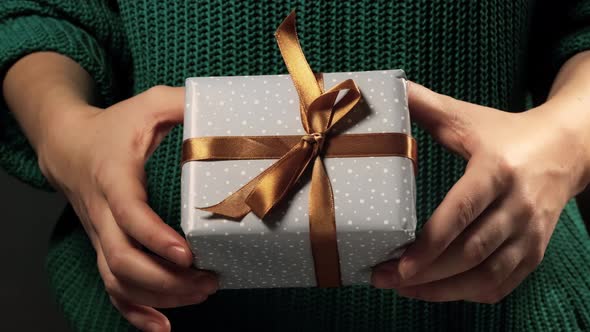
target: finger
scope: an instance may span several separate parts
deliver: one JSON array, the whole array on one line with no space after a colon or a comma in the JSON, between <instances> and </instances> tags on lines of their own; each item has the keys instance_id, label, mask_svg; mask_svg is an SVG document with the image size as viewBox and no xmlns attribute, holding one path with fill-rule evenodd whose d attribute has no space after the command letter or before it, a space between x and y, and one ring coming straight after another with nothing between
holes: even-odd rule
<instances>
[{"instance_id":1,"label":"finger","mask_svg":"<svg viewBox=\"0 0 590 332\"><path fill-rule=\"evenodd\" d=\"M519 286L534 269L523 262L522 261L515 270L499 287L485 291L482 293L470 298L466 298L467 301L490 304L494 304L499 302L507 296Z\"/></svg>"},{"instance_id":2,"label":"finger","mask_svg":"<svg viewBox=\"0 0 590 332\"><path fill-rule=\"evenodd\" d=\"M436 209L418 236L416 242L409 246L400 260L399 271L402 279L408 279L431 264L436 258L440 256L450 243L456 239L458 235L494 201L500 193L499 183L491 173L477 167L470 163L467 168L466 172L451 189L441 203Z\"/></svg>"},{"instance_id":3,"label":"finger","mask_svg":"<svg viewBox=\"0 0 590 332\"><path fill-rule=\"evenodd\" d=\"M447 249L424 270L409 279L405 280L400 277L398 261L384 263L374 269L373 276L374 285L379 288L389 288L404 287L422 284L444 279L467 271L481 263L502 245L514 232L513 219L505 203L503 204L493 204L469 227L452 242Z\"/></svg>"},{"instance_id":4,"label":"finger","mask_svg":"<svg viewBox=\"0 0 590 332\"><path fill-rule=\"evenodd\" d=\"M142 331L151 332L167 332L171 331L170 321L161 313L155 309L145 306L133 304L116 298L110 295L110 299L112 303L123 316L126 319L133 325Z\"/></svg>"},{"instance_id":5,"label":"finger","mask_svg":"<svg viewBox=\"0 0 590 332\"><path fill-rule=\"evenodd\" d=\"M174 126L182 123L184 116L184 109L185 91L184 87L157 86L150 89L140 96L140 102L146 103L145 107L141 107L135 108L143 113L136 116L148 119L147 127L153 128L153 134L152 139L145 153L145 161L153 154L157 147ZM146 108L149 112L145 112Z\"/></svg>"},{"instance_id":6,"label":"finger","mask_svg":"<svg viewBox=\"0 0 590 332\"><path fill-rule=\"evenodd\" d=\"M524 257L524 247L517 242L511 242L504 245L481 264L471 270L455 276L441 280L419 285L406 287L398 289L398 293L403 296L420 299L425 301L438 302L455 301L473 298L485 292L499 287L515 270Z\"/></svg>"},{"instance_id":7,"label":"finger","mask_svg":"<svg viewBox=\"0 0 590 332\"><path fill-rule=\"evenodd\" d=\"M204 302L208 297L208 295L204 293L200 293L177 295L164 294L145 290L128 283L121 282L117 282L114 288L109 289L109 294L134 304L145 305L150 307L163 309L166 308L173 308L198 304Z\"/></svg>"},{"instance_id":8,"label":"finger","mask_svg":"<svg viewBox=\"0 0 590 332\"><path fill-rule=\"evenodd\" d=\"M174 295L165 294L143 289L135 285L123 282L116 278L110 270L100 246L96 249L97 255L97 263L99 271L105 285L107 292L112 296L130 303L158 308L170 308L200 303L207 299L208 294L201 292L196 292L192 294Z\"/></svg>"},{"instance_id":9,"label":"finger","mask_svg":"<svg viewBox=\"0 0 590 332\"><path fill-rule=\"evenodd\" d=\"M116 104L116 108L122 108L129 111L129 116L138 119L145 119L153 123L169 123L178 124L183 121L184 111L184 87L173 87L160 85L155 86L132 98L127 99Z\"/></svg>"},{"instance_id":10,"label":"finger","mask_svg":"<svg viewBox=\"0 0 590 332\"><path fill-rule=\"evenodd\" d=\"M469 124L469 110L477 106L473 104L455 99L451 97L437 93L419 84L408 81L408 101L411 118L427 131L438 141L454 152L468 159L470 154L464 146L464 137L468 136Z\"/></svg>"},{"instance_id":11,"label":"finger","mask_svg":"<svg viewBox=\"0 0 590 332\"><path fill-rule=\"evenodd\" d=\"M192 264L192 254L184 238L166 224L162 220L147 204L147 198L139 170L133 171L130 167L115 169L102 178L101 188L116 222L123 231L139 243L158 255L181 266L187 267Z\"/></svg>"},{"instance_id":12,"label":"finger","mask_svg":"<svg viewBox=\"0 0 590 332\"><path fill-rule=\"evenodd\" d=\"M173 87L161 85L150 88L147 92L141 95L141 102L146 104L149 108L154 110L153 114L157 117L159 123L172 123L177 124L183 121L184 113L185 87Z\"/></svg>"},{"instance_id":13,"label":"finger","mask_svg":"<svg viewBox=\"0 0 590 332\"><path fill-rule=\"evenodd\" d=\"M210 294L216 291L218 287L216 276L209 272L180 267L162 259L139 250L121 230L112 218L107 208L97 230L105 257L110 270L116 278L140 287L160 293L183 295L198 293L205 293Z\"/></svg>"}]
</instances>

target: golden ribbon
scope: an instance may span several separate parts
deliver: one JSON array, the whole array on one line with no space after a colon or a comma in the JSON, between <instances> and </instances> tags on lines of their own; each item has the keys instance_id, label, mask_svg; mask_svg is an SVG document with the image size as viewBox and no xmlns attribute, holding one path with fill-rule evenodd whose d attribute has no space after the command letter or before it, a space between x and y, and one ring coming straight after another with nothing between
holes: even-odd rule
<instances>
[{"instance_id":1,"label":"golden ribbon","mask_svg":"<svg viewBox=\"0 0 590 332\"><path fill-rule=\"evenodd\" d=\"M280 159L249 182L218 204L199 209L229 218L240 220L251 211L262 219L292 188L309 166L313 165L309 198L310 239L317 284L321 287L337 287L341 285L340 270L337 243L333 194L329 178L321 157L403 156L412 160L416 170L416 143L411 136L400 133L386 133L329 135L332 127L348 114L361 98L360 90L352 80L345 80L324 93L322 77L313 73L302 51L295 28L295 12L293 11L279 26L275 35L283 58L299 96L301 121L306 134L302 136L229 136L189 138L183 142L183 163L196 160L215 160ZM336 103L337 95L344 91L344 96Z\"/></svg>"}]
</instances>

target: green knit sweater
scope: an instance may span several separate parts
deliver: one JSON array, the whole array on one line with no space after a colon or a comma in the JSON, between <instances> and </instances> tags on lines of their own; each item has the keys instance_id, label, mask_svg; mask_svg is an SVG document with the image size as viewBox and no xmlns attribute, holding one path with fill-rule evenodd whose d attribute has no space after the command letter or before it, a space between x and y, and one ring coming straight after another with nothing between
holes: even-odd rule
<instances>
[{"instance_id":1,"label":"green knit sweater","mask_svg":"<svg viewBox=\"0 0 590 332\"><path fill-rule=\"evenodd\" d=\"M0 1L0 81L12 63L29 52L51 49L75 59L93 76L105 106L158 84L181 85L189 76L280 74L286 72L272 33L293 7L298 10L298 27L309 62L314 70L326 72L403 68L411 79L453 97L509 111L523 111L531 101L541 102L558 67L576 52L590 48L590 1L469 0L325 1L207 1L127 0L111 1L89 0ZM590 329L590 240L574 201L564 209L541 265L514 292L499 304L489 305L460 302L434 304L398 297L395 292L357 286L338 289L281 289L221 291L202 305L166 311L176 329L196 330L214 322L220 331L233 328L316 331L418 331L425 330L514 331L577 330ZM56 295L65 315L76 329L84 331L119 331L131 328L110 304L97 270L94 252L83 230L72 215L66 214L59 224L48 257L47 266ZM419 144L420 170L417 180L417 204L419 224L423 223L464 170L465 163L432 141L430 136L415 126L412 131ZM180 232L180 189L179 166L182 128L178 127L167 137L146 165L150 205L164 220ZM51 189L37 167L35 155L9 112L0 101L0 164L9 172L34 186Z\"/></svg>"}]
</instances>

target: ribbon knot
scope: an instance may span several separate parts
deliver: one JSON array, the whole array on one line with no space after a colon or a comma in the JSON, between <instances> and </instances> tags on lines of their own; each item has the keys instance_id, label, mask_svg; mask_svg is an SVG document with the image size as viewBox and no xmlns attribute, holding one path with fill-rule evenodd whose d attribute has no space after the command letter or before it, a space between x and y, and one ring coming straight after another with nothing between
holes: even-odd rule
<instances>
[{"instance_id":1,"label":"ribbon knot","mask_svg":"<svg viewBox=\"0 0 590 332\"><path fill-rule=\"evenodd\" d=\"M324 134L320 133L313 133L311 134L303 135L302 140L312 144L315 143L321 144L324 140Z\"/></svg>"},{"instance_id":2,"label":"ribbon knot","mask_svg":"<svg viewBox=\"0 0 590 332\"><path fill-rule=\"evenodd\" d=\"M320 154L322 151L325 140L325 134L321 133L311 133L313 134L308 134L301 137L303 141L316 146L316 154Z\"/></svg>"},{"instance_id":3,"label":"ribbon knot","mask_svg":"<svg viewBox=\"0 0 590 332\"><path fill-rule=\"evenodd\" d=\"M280 159L218 204L199 209L229 218L240 220L250 212L262 219L287 195L308 168L312 167L309 207L310 240L317 283L321 287L336 287L341 285L340 270L336 235L335 210L332 187L321 158L328 157L401 156L412 159L415 168L416 150L415 141L408 135L400 133L342 134L326 136L330 129L349 113L361 98L360 90L352 80L346 80L324 92L322 75L313 73L302 52L295 28L295 15L293 11L281 24L275 34L282 55L299 97L301 125L307 134L300 136L274 136L202 137L187 139L183 144L183 162L198 160ZM337 97L342 91L343 95L336 103ZM324 156L323 148L326 144L327 149Z\"/></svg>"}]
</instances>

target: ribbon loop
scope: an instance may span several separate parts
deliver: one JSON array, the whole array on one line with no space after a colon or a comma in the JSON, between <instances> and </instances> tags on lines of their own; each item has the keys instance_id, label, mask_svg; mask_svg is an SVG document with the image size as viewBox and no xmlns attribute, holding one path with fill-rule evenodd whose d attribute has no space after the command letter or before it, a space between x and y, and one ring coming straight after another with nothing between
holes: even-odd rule
<instances>
[{"instance_id":1,"label":"ribbon loop","mask_svg":"<svg viewBox=\"0 0 590 332\"><path fill-rule=\"evenodd\" d=\"M310 122L311 131L319 132L327 132L330 128L333 125L348 113L360 100L361 95L359 89L352 80L347 80L335 86L318 97L309 105L307 112L307 117ZM336 103L336 100L339 94L344 91L346 91L341 100ZM334 121L334 115L338 115L336 121Z\"/></svg>"},{"instance_id":2,"label":"ribbon loop","mask_svg":"<svg viewBox=\"0 0 590 332\"><path fill-rule=\"evenodd\" d=\"M292 11L279 26L275 33L275 38L278 44L281 53L300 99L300 103L306 110L314 99L321 95L322 90L311 68L308 63L302 50L300 44L297 34L295 24L295 11Z\"/></svg>"}]
</instances>

